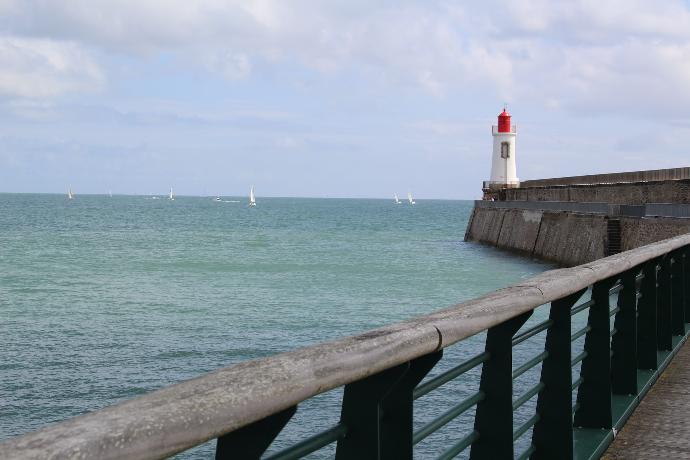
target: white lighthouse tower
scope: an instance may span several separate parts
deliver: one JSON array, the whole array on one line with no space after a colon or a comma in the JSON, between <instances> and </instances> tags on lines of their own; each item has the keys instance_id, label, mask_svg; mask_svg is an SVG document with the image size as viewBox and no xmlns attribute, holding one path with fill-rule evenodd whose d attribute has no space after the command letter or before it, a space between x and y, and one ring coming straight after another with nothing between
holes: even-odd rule
<instances>
[{"instance_id":1,"label":"white lighthouse tower","mask_svg":"<svg viewBox=\"0 0 690 460\"><path fill-rule=\"evenodd\" d=\"M490 180L483 183L484 198L494 197L500 189L519 187L519 180L516 173L516 151L515 147L516 139L516 129L515 125L511 125L511 117L505 106L503 111L498 117L498 125L492 126L493 145L492 164Z\"/></svg>"}]
</instances>

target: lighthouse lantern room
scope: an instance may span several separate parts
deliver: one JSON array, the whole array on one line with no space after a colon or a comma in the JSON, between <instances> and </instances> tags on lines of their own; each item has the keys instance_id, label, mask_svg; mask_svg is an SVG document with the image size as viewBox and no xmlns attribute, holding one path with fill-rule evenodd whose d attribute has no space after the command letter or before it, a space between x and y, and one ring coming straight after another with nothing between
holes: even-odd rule
<instances>
[{"instance_id":1,"label":"lighthouse lantern room","mask_svg":"<svg viewBox=\"0 0 690 460\"><path fill-rule=\"evenodd\" d=\"M519 187L519 180L516 173L516 151L515 147L516 135L516 126L511 123L511 116L508 112L505 106L503 111L498 117L498 125L492 126L493 146L492 163L490 180L483 183L484 199L494 199L500 196L500 189Z\"/></svg>"}]
</instances>

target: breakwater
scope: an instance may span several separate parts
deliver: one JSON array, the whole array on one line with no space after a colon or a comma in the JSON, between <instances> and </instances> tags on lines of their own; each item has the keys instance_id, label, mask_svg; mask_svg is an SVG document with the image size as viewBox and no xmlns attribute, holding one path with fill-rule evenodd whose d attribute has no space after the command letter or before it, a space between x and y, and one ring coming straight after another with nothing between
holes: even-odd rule
<instances>
[{"instance_id":1,"label":"breakwater","mask_svg":"<svg viewBox=\"0 0 690 460\"><path fill-rule=\"evenodd\" d=\"M687 168L631 173L527 181L520 188L506 188L497 194L499 201L476 201L465 234L465 240L479 242L567 266L572 266L593 261L606 256L690 232L690 179L686 178ZM609 183L613 180L625 180L626 176L631 182ZM662 179L639 182L639 178L655 178ZM682 177L672 181L667 177ZM590 183L596 179L603 183Z\"/></svg>"},{"instance_id":2,"label":"breakwater","mask_svg":"<svg viewBox=\"0 0 690 460\"><path fill-rule=\"evenodd\" d=\"M617 250L628 250L668 238L690 232L690 218L659 215L635 215L647 208L631 206L626 210L623 206L612 206L605 203L504 202L477 201L466 231L465 240L480 242L540 259L555 262L565 266L572 266L596 260L612 253L612 238L617 227L620 245ZM672 206L649 206L650 211L661 207L660 212L688 214L690 207ZM630 215L620 214L627 211Z\"/></svg>"}]
</instances>

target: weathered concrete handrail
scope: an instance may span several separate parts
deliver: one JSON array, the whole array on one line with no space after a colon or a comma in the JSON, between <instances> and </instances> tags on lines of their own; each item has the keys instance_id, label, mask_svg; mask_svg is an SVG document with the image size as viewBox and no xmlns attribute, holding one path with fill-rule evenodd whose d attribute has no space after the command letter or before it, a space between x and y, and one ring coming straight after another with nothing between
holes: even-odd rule
<instances>
[{"instance_id":1,"label":"weathered concrete handrail","mask_svg":"<svg viewBox=\"0 0 690 460\"><path fill-rule=\"evenodd\" d=\"M366 332L362 334L316 345L270 357L240 363L170 387L0 443L0 459L91 458L162 458L187 449L289 408L310 397L428 354L495 326L554 300L560 299L653 259L690 244L690 234L642 247L577 267L549 271L530 279L470 301L421 317Z\"/></svg>"}]
</instances>

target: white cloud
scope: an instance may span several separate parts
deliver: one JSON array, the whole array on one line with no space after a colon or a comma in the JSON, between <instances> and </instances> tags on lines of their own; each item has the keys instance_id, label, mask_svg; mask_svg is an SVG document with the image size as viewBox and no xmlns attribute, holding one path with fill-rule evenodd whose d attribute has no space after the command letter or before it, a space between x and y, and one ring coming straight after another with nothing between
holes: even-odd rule
<instances>
[{"instance_id":1,"label":"white cloud","mask_svg":"<svg viewBox=\"0 0 690 460\"><path fill-rule=\"evenodd\" d=\"M34 45L10 52L4 44L2 53L23 70L4 74L1 90L20 94L35 92L46 95L98 86L104 80L93 59L83 49L99 48L105 55L122 53L145 59L160 52L173 53L182 64L192 68L200 62L207 70L233 81L273 70L272 66L299 64L326 74L353 70L368 78L381 78L385 84L414 86L439 98L451 92L470 94L480 91L507 102L539 101L545 109L554 110L627 112L635 105L641 113L659 115L670 102L690 103L690 10L682 0L650 2L644 0L574 1L531 0L454 3L443 1L381 1L249 0L100 0L67 0L59 3L34 0L5 0L0 3L0 27ZM84 71L61 73L60 65L48 56L63 55L69 69L80 67ZM31 69L49 69L48 75L60 75L32 85L22 77L27 74L36 80L46 72Z\"/></svg>"},{"instance_id":2,"label":"white cloud","mask_svg":"<svg viewBox=\"0 0 690 460\"><path fill-rule=\"evenodd\" d=\"M84 49L75 43L59 42L45 39L6 37L0 37L0 95L13 97L36 98L50 97L73 91L91 91L99 89L105 80L99 67Z\"/></svg>"},{"instance_id":3,"label":"white cloud","mask_svg":"<svg viewBox=\"0 0 690 460\"><path fill-rule=\"evenodd\" d=\"M220 74L224 77L230 80L242 79L248 77L252 70L252 66L248 56L241 53L234 53L226 51L221 51L214 53L207 53L204 60L207 69L212 72L216 72Z\"/></svg>"}]
</instances>

